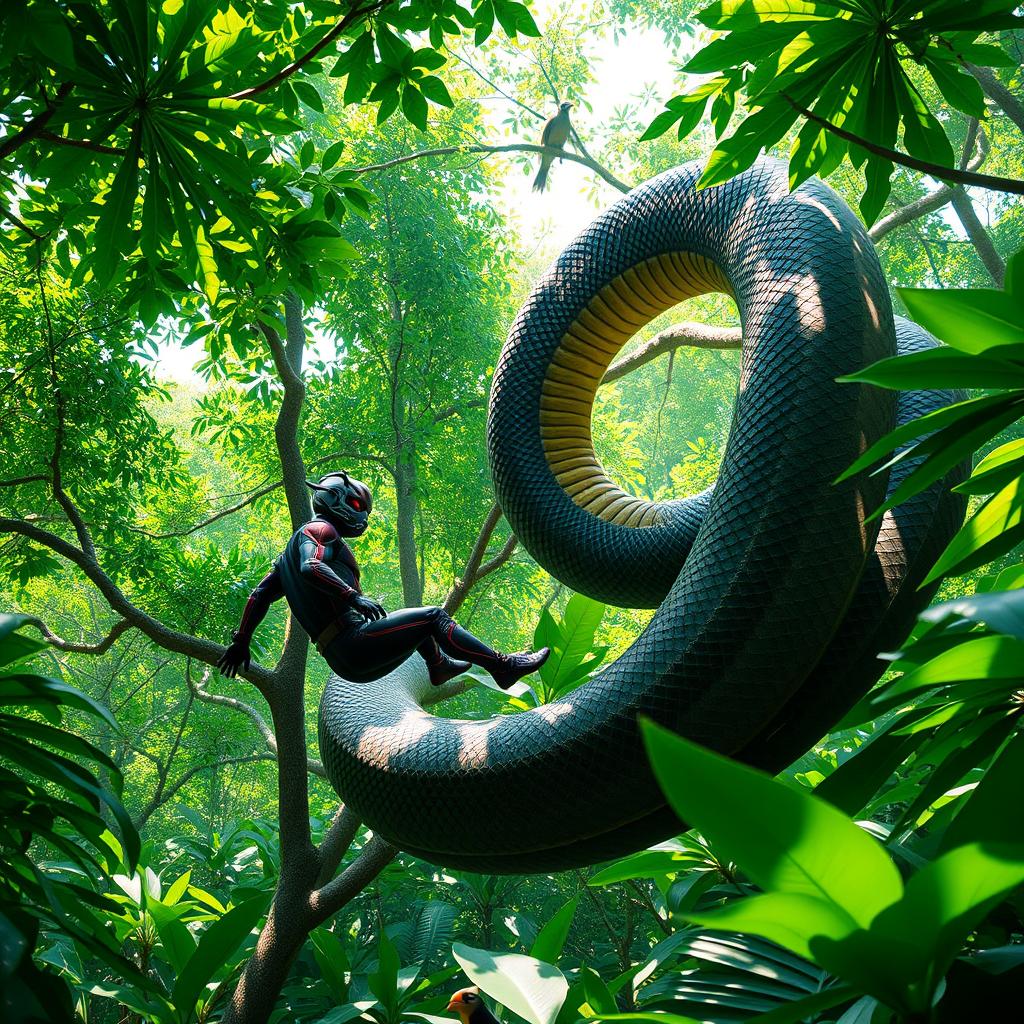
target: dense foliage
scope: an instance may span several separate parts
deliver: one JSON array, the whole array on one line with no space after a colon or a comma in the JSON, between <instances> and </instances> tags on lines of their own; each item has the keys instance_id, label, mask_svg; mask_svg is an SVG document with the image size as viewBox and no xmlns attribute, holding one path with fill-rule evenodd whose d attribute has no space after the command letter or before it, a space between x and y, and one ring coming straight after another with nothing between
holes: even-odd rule
<instances>
[{"instance_id":1,"label":"dense foliage","mask_svg":"<svg viewBox=\"0 0 1024 1024\"><path fill-rule=\"evenodd\" d=\"M13 1021L441 1021L449 993L470 979L501 1005L500 1018L543 1024L599 1020L908 1022L995 1019L1024 974L1024 852L1019 793L1024 672L1024 439L1024 249L1022 28L1013 3L879 0L638 4L630 0L525 6L512 0L20 1L0 11L0 453L0 590L12 615L0 617L0 1014ZM505 695L482 678L436 707L448 716L511 714L559 699L631 643L647 616L567 593L520 549L495 504L484 457L484 409L492 367L517 305L569 232L629 186L688 159L705 162L709 187L767 153L789 157L792 182L823 175L868 221L898 308L945 341L945 348L868 367L858 378L887 388L966 387L968 397L874 446L850 472L923 457L893 501L930 485L975 451L969 519L931 573L944 587L873 692L775 781L651 728L646 738L667 797L695 830L616 863L561 875L496 877L446 870L394 852L339 808L311 744L325 668L278 606L260 629L246 682L218 680L212 669L251 589L308 508L302 477L344 464L375 488L374 527L357 548L365 582L387 607L440 602L503 648L548 644L555 652L541 674ZM738 378L736 310L722 296L706 296L646 327L605 379L593 416L598 452L624 488L655 499L702 490L715 480ZM566 97L575 103L576 145L552 171L553 192L532 197L523 188L544 119ZM629 79L639 47L660 60Z\"/></svg>"}]
</instances>

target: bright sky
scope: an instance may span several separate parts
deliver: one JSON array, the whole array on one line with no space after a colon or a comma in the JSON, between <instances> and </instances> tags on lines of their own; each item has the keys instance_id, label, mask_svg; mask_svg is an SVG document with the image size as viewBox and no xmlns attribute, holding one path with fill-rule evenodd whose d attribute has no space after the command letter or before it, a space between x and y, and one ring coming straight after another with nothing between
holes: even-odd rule
<instances>
[{"instance_id":1,"label":"bright sky","mask_svg":"<svg viewBox=\"0 0 1024 1024\"><path fill-rule=\"evenodd\" d=\"M581 165L566 161L555 164L550 173L546 192L532 193L532 175L524 175L518 165L499 156L492 157L504 167L504 185L495 201L517 229L525 255L539 252L551 259L605 207L621 195L602 181L597 206L588 195L591 172ZM671 53L658 32L632 30L619 40L618 47L609 36L595 44L592 61L596 81L585 96L593 110L577 109L573 111L574 122L587 147L590 128L610 117L615 107L639 96L650 85L661 100L672 96L673 69ZM175 342L160 344L157 366L160 377L201 386L201 380L191 369L202 353L196 344L185 350ZM536 0L532 7L541 26L550 10L561 8L567 0ZM494 104L494 141L505 142L500 125L507 102L500 100Z\"/></svg>"}]
</instances>

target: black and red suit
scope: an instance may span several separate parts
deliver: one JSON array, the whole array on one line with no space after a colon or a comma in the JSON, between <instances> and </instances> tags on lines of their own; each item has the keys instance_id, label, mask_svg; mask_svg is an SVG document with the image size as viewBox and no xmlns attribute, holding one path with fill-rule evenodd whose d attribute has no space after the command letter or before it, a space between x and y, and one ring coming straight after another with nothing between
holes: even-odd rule
<instances>
[{"instance_id":1,"label":"black and red suit","mask_svg":"<svg viewBox=\"0 0 1024 1024\"><path fill-rule=\"evenodd\" d=\"M313 486L315 518L296 531L272 568L250 596L232 643L219 663L223 674L232 676L250 664L250 639L272 603L284 595L294 617L312 639L333 670L345 678L361 683L382 677L418 651L427 663L432 684L439 685L465 671L471 663L485 668L503 689L542 665L548 651L499 654L459 625L440 607L409 608L390 613L362 594L358 564L344 537L356 537L366 531L373 498L367 486L341 473L326 476Z\"/></svg>"}]
</instances>

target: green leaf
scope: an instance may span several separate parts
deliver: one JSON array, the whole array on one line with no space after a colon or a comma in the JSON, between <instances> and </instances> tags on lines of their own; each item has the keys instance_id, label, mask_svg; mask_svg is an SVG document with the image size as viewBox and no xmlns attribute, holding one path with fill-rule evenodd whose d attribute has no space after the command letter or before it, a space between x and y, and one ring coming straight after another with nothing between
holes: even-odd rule
<instances>
[{"instance_id":1,"label":"green leaf","mask_svg":"<svg viewBox=\"0 0 1024 1024\"><path fill-rule=\"evenodd\" d=\"M348 998L348 985L345 976L349 968L348 960L338 936L324 928L316 928L310 934L310 940L314 950L314 956L320 969L321 974L331 993L332 998L339 1003L345 1003Z\"/></svg>"},{"instance_id":2,"label":"green leaf","mask_svg":"<svg viewBox=\"0 0 1024 1024\"><path fill-rule=\"evenodd\" d=\"M645 720L642 733L655 774L673 810L710 840L721 859L735 860L761 889L830 901L864 927L884 908L898 899L903 889L898 872L879 844L828 803L774 781L763 773L713 753Z\"/></svg>"},{"instance_id":3,"label":"green leaf","mask_svg":"<svg viewBox=\"0 0 1024 1024\"><path fill-rule=\"evenodd\" d=\"M910 390L933 388L1024 388L1024 365L1007 360L976 354L967 354L952 348L936 347L881 360L855 373L837 379L841 382L866 382L893 389Z\"/></svg>"},{"instance_id":4,"label":"green leaf","mask_svg":"<svg viewBox=\"0 0 1024 1024\"><path fill-rule=\"evenodd\" d=\"M444 82L436 76L426 76L416 82L419 88L427 99L436 104L450 108L454 106L454 102Z\"/></svg>"},{"instance_id":5,"label":"green leaf","mask_svg":"<svg viewBox=\"0 0 1024 1024\"><path fill-rule=\"evenodd\" d=\"M802 957L813 959L809 944L812 938L823 936L839 941L858 930L858 922L830 898L821 898L806 893L786 892L771 892L764 894L731 901L720 908L700 913L690 912L683 915L689 921L713 929L757 935L775 942Z\"/></svg>"},{"instance_id":6,"label":"green leaf","mask_svg":"<svg viewBox=\"0 0 1024 1024\"><path fill-rule=\"evenodd\" d=\"M964 352L978 353L1001 346L1024 344L1024 306L1009 294L991 289L955 289L947 290L898 288L897 291L914 320L939 339Z\"/></svg>"},{"instance_id":7,"label":"green leaf","mask_svg":"<svg viewBox=\"0 0 1024 1024\"><path fill-rule=\"evenodd\" d=\"M212 245L207 239L202 225L197 225L195 232L195 244L199 262L200 277L204 293L211 305L215 305L219 291L219 281L218 266Z\"/></svg>"},{"instance_id":8,"label":"green leaf","mask_svg":"<svg viewBox=\"0 0 1024 1024\"><path fill-rule=\"evenodd\" d=\"M940 842L939 851L944 852L974 842L1007 844L1011 843L1021 847L1024 842L1024 815L1006 812L1019 802L1021 781L1024 777L1024 733L1016 733L985 772L984 777L946 830Z\"/></svg>"},{"instance_id":9,"label":"green leaf","mask_svg":"<svg viewBox=\"0 0 1024 1024\"><path fill-rule=\"evenodd\" d=\"M952 489L958 493L975 494L990 494L1004 487L1014 479L1024 474L1024 439L1018 439L998 447L983 458L975 467L970 478Z\"/></svg>"},{"instance_id":10,"label":"green leaf","mask_svg":"<svg viewBox=\"0 0 1024 1024\"><path fill-rule=\"evenodd\" d=\"M1005 409L994 415L962 419L956 426L947 427L893 459L893 463L904 457L928 456L890 493L885 502L868 517L868 522L928 487L968 461L975 450L994 436L1006 426L1018 419L1024 409L1012 402ZM967 523L966 530L976 521L976 517ZM931 575L922 586L936 577Z\"/></svg>"},{"instance_id":11,"label":"green leaf","mask_svg":"<svg viewBox=\"0 0 1024 1024\"><path fill-rule=\"evenodd\" d=\"M630 1013L599 1013L593 1012L589 1014L584 1013L584 1018L599 1021L611 1021L628 1022L628 1024L702 1024L694 1018L673 1013L659 1011L655 1012L645 1012L639 1011Z\"/></svg>"},{"instance_id":12,"label":"green leaf","mask_svg":"<svg viewBox=\"0 0 1024 1024\"><path fill-rule=\"evenodd\" d=\"M979 82L972 76L962 72L951 54L948 60L943 57L930 56L925 54L924 63L943 96L951 106L964 112L972 117L981 118L985 116L985 97Z\"/></svg>"},{"instance_id":13,"label":"green leaf","mask_svg":"<svg viewBox=\"0 0 1024 1024\"><path fill-rule=\"evenodd\" d=\"M953 683L982 682L1001 679L1024 682L1024 642L1011 637L995 635L970 639L936 656L920 668L889 684L871 703L878 714L905 701L910 696L928 689Z\"/></svg>"},{"instance_id":14,"label":"green leaf","mask_svg":"<svg viewBox=\"0 0 1024 1024\"><path fill-rule=\"evenodd\" d=\"M184 872L170 887L164 897L163 902L170 906L179 902L189 886L191 877L191 869Z\"/></svg>"},{"instance_id":15,"label":"green leaf","mask_svg":"<svg viewBox=\"0 0 1024 1024\"><path fill-rule=\"evenodd\" d=\"M389 1017L393 1016L397 1010L398 991L400 970L400 962L397 950L386 934L382 934L378 940L377 949L378 962L376 971L369 975L367 980L370 990L388 1012Z\"/></svg>"},{"instance_id":16,"label":"green leaf","mask_svg":"<svg viewBox=\"0 0 1024 1024\"><path fill-rule=\"evenodd\" d=\"M669 109L657 115L640 137L639 142L649 141L659 137L669 130L683 115L683 111Z\"/></svg>"},{"instance_id":17,"label":"green leaf","mask_svg":"<svg viewBox=\"0 0 1024 1024\"><path fill-rule=\"evenodd\" d=\"M845 985L833 985L820 992L792 1001L776 1009L749 1019L747 1024L798 1024L809 1019L817 1019L817 1015L822 1011L830 1009L850 1000L858 994L856 989Z\"/></svg>"},{"instance_id":18,"label":"green leaf","mask_svg":"<svg viewBox=\"0 0 1024 1024\"><path fill-rule=\"evenodd\" d=\"M250 934L268 907L271 894L265 893L235 905L203 932L195 952L178 976L173 989L172 1000L182 1021L188 1022L195 1012L197 1004L205 988L217 971L225 966L246 937Z\"/></svg>"},{"instance_id":19,"label":"green leaf","mask_svg":"<svg viewBox=\"0 0 1024 1024\"><path fill-rule=\"evenodd\" d=\"M426 100L421 92L407 80L402 86L401 97L401 103L402 111L407 120L420 130L425 132L427 123L428 107Z\"/></svg>"},{"instance_id":20,"label":"green leaf","mask_svg":"<svg viewBox=\"0 0 1024 1024\"><path fill-rule=\"evenodd\" d=\"M899 448L916 439L968 419L972 427L978 423L998 417L1014 406L1019 400L1013 395L992 395L949 405L917 418L897 428L873 444L846 470L834 482L839 483L870 467L886 454ZM1024 414L1024 403L1020 410Z\"/></svg>"},{"instance_id":21,"label":"green leaf","mask_svg":"<svg viewBox=\"0 0 1024 1024\"><path fill-rule=\"evenodd\" d=\"M453 947L453 955L472 982L494 999L532 1024L554 1024L568 991L568 985L563 975L554 966L532 957L510 953L493 953L456 943Z\"/></svg>"},{"instance_id":22,"label":"green leaf","mask_svg":"<svg viewBox=\"0 0 1024 1024\"><path fill-rule=\"evenodd\" d=\"M588 881L589 886L604 886L635 878L650 878L679 873L707 863L705 859L675 841L671 841L654 848L636 853L613 863L595 874Z\"/></svg>"},{"instance_id":23,"label":"green leaf","mask_svg":"<svg viewBox=\"0 0 1024 1024\"><path fill-rule=\"evenodd\" d=\"M101 285L108 284L114 274L121 256L133 242L132 215L139 188L140 133L136 131L105 198L95 229L93 258L94 274Z\"/></svg>"},{"instance_id":24,"label":"green leaf","mask_svg":"<svg viewBox=\"0 0 1024 1024\"><path fill-rule=\"evenodd\" d=\"M320 164L322 172L326 172L335 166L343 151L345 146L344 140L341 140L329 146L324 152Z\"/></svg>"},{"instance_id":25,"label":"green leaf","mask_svg":"<svg viewBox=\"0 0 1024 1024\"><path fill-rule=\"evenodd\" d=\"M706 188L726 181L750 167L762 152L778 142L795 121L798 114L786 100L780 99L771 102L746 118L730 137L720 141L709 158L704 171L697 184L697 188Z\"/></svg>"},{"instance_id":26,"label":"green leaf","mask_svg":"<svg viewBox=\"0 0 1024 1024\"><path fill-rule=\"evenodd\" d=\"M580 899L578 895L565 903L559 910L544 926L538 934L530 950L530 956L551 964L556 964L564 946Z\"/></svg>"},{"instance_id":27,"label":"green leaf","mask_svg":"<svg viewBox=\"0 0 1024 1024\"><path fill-rule=\"evenodd\" d=\"M293 84L296 92L299 98L305 105L322 114L325 112L322 98L319 92L312 83L300 80L296 80Z\"/></svg>"},{"instance_id":28,"label":"green leaf","mask_svg":"<svg viewBox=\"0 0 1024 1024\"><path fill-rule=\"evenodd\" d=\"M1024 301L1024 249L1020 249L1007 262L1004 288L1005 287L1007 293L1013 297L1017 303Z\"/></svg>"},{"instance_id":29,"label":"green leaf","mask_svg":"<svg viewBox=\"0 0 1024 1024\"><path fill-rule=\"evenodd\" d=\"M870 931L883 939L889 938L903 945L909 970L908 983L927 974L937 982L945 974L969 933L999 901L1024 882L1024 844L970 844L948 851L914 874L908 882L904 899L880 916Z\"/></svg>"},{"instance_id":30,"label":"green leaf","mask_svg":"<svg viewBox=\"0 0 1024 1024\"><path fill-rule=\"evenodd\" d=\"M1005 591L993 591L971 595L934 605L920 615L921 620L938 623L949 617L965 618L973 622L985 624L995 631L1024 640L1024 590L1017 589Z\"/></svg>"},{"instance_id":31,"label":"green leaf","mask_svg":"<svg viewBox=\"0 0 1024 1024\"><path fill-rule=\"evenodd\" d=\"M1017 478L988 500L976 514L968 520L947 546L923 582L923 586L946 575L961 575L985 564L1013 549L1024 537L1024 478Z\"/></svg>"},{"instance_id":32,"label":"green leaf","mask_svg":"<svg viewBox=\"0 0 1024 1024\"><path fill-rule=\"evenodd\" d=\"M815 795L830 802L834 806L850 816L857 814L906 759L923 741L924 736L906 736L883 732L876 734L851 757L842 763L814 789Z\"/></svg>"}]
</instances>

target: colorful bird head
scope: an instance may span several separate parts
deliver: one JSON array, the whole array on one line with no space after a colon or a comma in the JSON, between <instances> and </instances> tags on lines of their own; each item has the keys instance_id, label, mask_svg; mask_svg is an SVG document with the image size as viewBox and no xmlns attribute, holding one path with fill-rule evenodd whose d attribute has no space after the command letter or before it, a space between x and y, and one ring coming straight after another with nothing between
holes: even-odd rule
<instances>
[{"instance_id":1,"label":"colorful bird head","mask_svg":"<svg viewBox=\"0 0 1024 1024\"><path fill-rule=\"evenodd\" d=\"M446 1008L447 1010L456 1012L464 1024L468 1023L474 1012L482 1007L486 1009L481 997L479 988L474 986L464 988L453 994Z\"/></svg>"}]
</instances>

